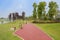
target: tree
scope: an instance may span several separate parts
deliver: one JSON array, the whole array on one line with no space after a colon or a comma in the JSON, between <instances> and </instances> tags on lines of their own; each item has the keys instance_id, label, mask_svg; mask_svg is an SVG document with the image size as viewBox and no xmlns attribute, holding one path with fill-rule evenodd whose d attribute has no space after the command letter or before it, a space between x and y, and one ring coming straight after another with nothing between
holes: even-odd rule
<instances>
[{"instance_id":1,"label":"tree","mask_svg":"<svg viewBox=\"0 0 60 40\"><path fill-rule=\"evenodd\" d=\"M0 21L1 19L1 24L5 23L4 22L4 19L6 18L1 17Z\"/></svg>"},{"instance_id":2,"label":"tree","mask_svg":"<svg viewBox=\"0 0 60 40\"><path fill-rule=\"evenodd\" d=\"M8 16L8 17L11 22L11 12Z\"/></svg>"},{"instance_id":3,"label":"tree","mask_svg":"<svg viewBox=\"0 0 60 40\"><path fill-rule=\"evenodd\" d=\"M8 16L8 17L10 21L14 21L16 18L15 19L15 14L14 13L10 13Z\"/></svg>"},{"instance_id":4,"label":"tree","mask_svg":"<svg viewBox=\"0 0 60 40\"><path fill-rule=\"evenodd\" d=\"M36 13L37 7L37 5L34 1L33 6L34 10L33 11L33 18L36 19L37 15L37 11Z\"/></svg>"},{"instance_id":5,"label":"tree","mask_svg":"<svg viewBox=\"0 0 60 40\"><path fill-rule=\"evenodd\" d=\"M48 17L46 13L46 12L45 10L42 16L44 20L47 20L47 16Z\"/></svg>"},{"instance_id":6,"label":"tree","mask_svg":"<svg viewBox=\"0 0 60 40\"><path fill-rule=\"evenodd\" d=\"M25 12L23 10L22 14L22 18L24 21L25 17Z\"/></svg>"},{"instance_id":7,"label":"tree","mask_svg":"<svg viewBox=\"0 0 60 40\"><path fill-rule=\"evenodd\" d=\"M16 19L20 19L17 17L19 17L19 13L17 12L15 12L15 15Z\"/></svg>"},{"instance_id":8,"label":"tree","mask_svg":"<svg viewBox=\"0 0 60 40\"><path fill-rule=\"evenodd\" d=\"M45 11L46 2L40 2L38 5L38 10L37 8L38 15L38 19L41 19L42 15Z\"/></svg>"},{"instance_id":9,"label":"tree","mask_svg":"<svg viewBox=\"0 0 60 40\"><path fill-rule=\"evenodd\" d=\"M51 1L50 3L49 1L49 11L48 12L50 20L54 19L53 18L53 15L54 17L57 13L57 10L58 6L56 2Z\"/></svg>"}]
</instances>

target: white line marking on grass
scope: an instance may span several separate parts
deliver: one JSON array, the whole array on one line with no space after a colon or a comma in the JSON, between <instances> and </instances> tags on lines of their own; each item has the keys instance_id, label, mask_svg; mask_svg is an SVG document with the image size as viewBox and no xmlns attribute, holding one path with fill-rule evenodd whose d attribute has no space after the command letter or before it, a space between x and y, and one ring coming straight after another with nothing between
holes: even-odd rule
<instances>
[{"instance_id":1,"label":"white line marking on grass","mask_svg":"<svg viewBox=\"0 0 60 40\"><path fill-rule=\"evenodd\" d=\"M21 40L25 40L23 38L14 33L13 34L14 36L18 36L16 37L23 39Z\"/></svg>"},{"instance_id":2,"label":"white line marking on grass","mask_svg":"<svg viewBox=\"0 0 60 40\"><path fill-rule=\"evenodd\" d=\"M48 33L43 30L42 29L42 28L37 27L37 25L36 24L32 24L34 25L40 30L42 30L42 33L43 32L47 35L53 40L55 39L48 34Z\"/></svg>"}]
</instances>

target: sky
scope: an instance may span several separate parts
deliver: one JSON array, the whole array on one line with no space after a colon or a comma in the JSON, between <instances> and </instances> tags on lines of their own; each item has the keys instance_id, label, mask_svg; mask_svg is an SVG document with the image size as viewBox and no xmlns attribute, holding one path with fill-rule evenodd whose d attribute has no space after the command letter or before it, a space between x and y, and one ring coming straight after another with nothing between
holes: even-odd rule
<instances>
[{"instance_id":1,"label":"sky","mask_svg":"<svg viewBox=\"0 0 60 40\"><path fill-rule=\"evenodd\" d=\"M17 12L21 15L22 12L24 11L26 14L26 16L31 16L32 15L33 7L34 6L32 6L35 1L37 4L42 1L45 1L47 4L48 5L48 4L50 1L54 1L57 2L58 6L59 4L59 10L60 8L60 0L0 0L0 19L2 17L7 18L9 14L10 13ZM47 7L48 7L48 6L47 6Z\"/></svg>"}]
</instances>

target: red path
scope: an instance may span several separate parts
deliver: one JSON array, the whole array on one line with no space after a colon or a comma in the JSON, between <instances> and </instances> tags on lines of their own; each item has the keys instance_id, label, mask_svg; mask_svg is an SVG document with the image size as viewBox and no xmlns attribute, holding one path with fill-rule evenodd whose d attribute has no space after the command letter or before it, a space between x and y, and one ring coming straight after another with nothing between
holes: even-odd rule
<instances>
[{"instance_id":1,"label":"red path","mask_svg":"<svg viewBox=\"0 0 60 40\"><path fill-rule=\"evenodd\" d=\"M37 27L32 24L25 24L23 27L23 29L20 29L15 32L15 34L16 34L20 37L21 37L25 40L52 40L50 37L41 30L37 28Z\"/></svg>"}]
</instances>

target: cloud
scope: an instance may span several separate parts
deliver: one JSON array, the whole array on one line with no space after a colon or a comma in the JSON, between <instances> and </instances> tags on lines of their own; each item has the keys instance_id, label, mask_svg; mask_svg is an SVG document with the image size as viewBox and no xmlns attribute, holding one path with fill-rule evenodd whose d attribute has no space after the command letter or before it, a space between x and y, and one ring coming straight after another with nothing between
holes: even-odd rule
<instances>
[{"instance_id":1,"label":"cloud","mask_svg":"<svg viewBox=\"0 0 60 40\"><path fill-rule=\"evenodd\" d=\"M4 16L3 17L7 16L10 12L19 12L21 14L22 11L25 11L27 13L25 14L29 16L30 15L31 15L33 9L32 5L34 1L35 2L38 3L42 1L47 1L45 2L50 3L48 2L52 0L6 0L7 1L3 0L5 1L0 1L0 16ZM57 1L58 0L54 0L52 1L56 1L58 3L58 4L60 8L60 0ZM48 4L47 3L47 5L48 5Z\"/></svg>"}]
</instances>

